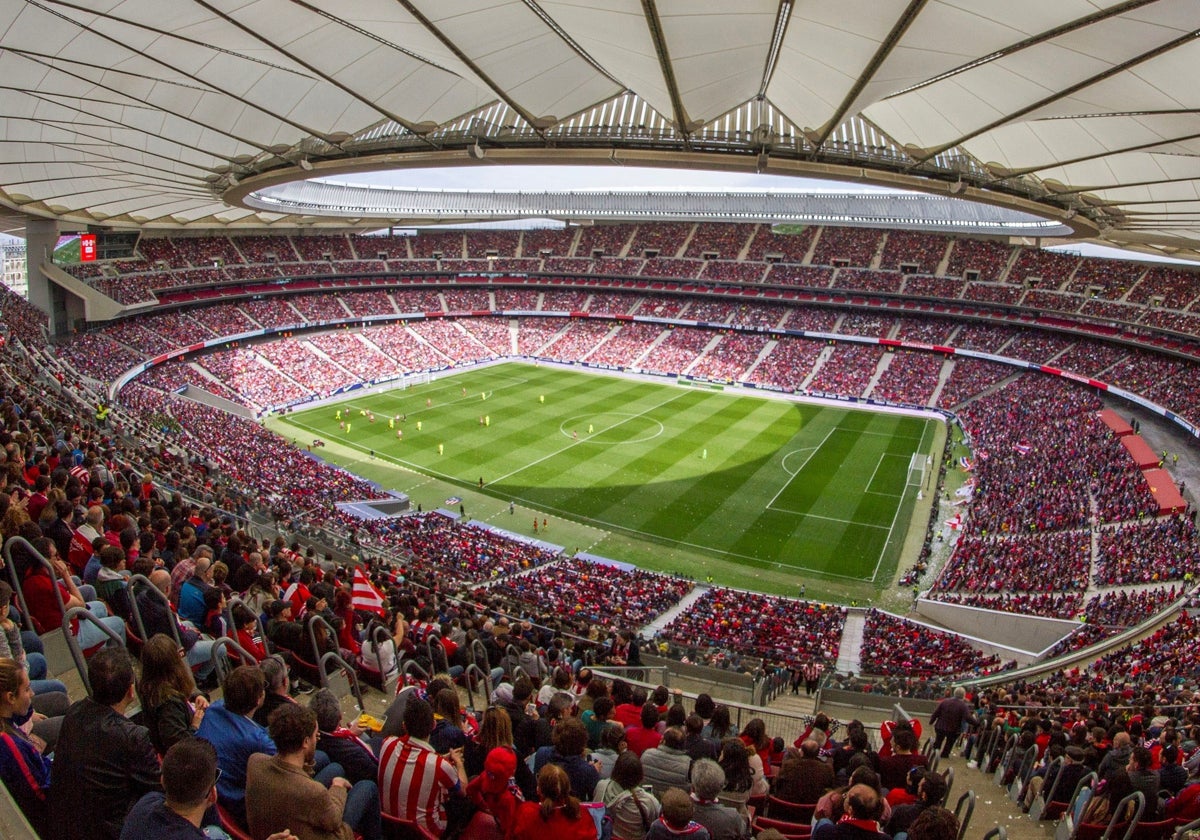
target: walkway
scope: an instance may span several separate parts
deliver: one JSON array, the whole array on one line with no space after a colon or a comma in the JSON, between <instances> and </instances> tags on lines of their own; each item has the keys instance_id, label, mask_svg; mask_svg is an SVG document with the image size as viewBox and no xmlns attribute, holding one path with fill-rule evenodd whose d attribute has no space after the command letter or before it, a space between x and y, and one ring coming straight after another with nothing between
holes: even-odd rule
<instances>
[{"instance_id":1,"label":"walkway","mask_svg":"<svg viewBox=\"0 0 1200 840\"><path fill-rule=\"evenodd\" d=\"M656 620L645 626L640 631L640 635L644 638L653 638L678 615L690 609L691 605L700 599L711 587L698 584L674 606L659 616Z\"/></svg>"},{"instance_id":2,"label":"walkway","mask_svg":"<svg viewBox=\"0 0 1200 840\"><path fill-rule=\"evenodd\" d=\"M866 611L861 609L849 609L847 615L842 634L841 643L835 668L838 673L860 673L862 643L864 635Z\"/></svg>"}]
</instances>

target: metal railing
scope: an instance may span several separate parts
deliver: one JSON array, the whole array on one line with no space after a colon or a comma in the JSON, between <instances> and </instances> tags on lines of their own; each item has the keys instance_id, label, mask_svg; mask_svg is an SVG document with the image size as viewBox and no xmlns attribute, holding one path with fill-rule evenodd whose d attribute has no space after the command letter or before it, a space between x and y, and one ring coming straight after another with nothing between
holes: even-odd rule
<instances>
[{"instance_id":1,"label":"metal railing","mask_svg":"<svg viewBox=\"0 0 1200 840\"><path fill-rule=\"evenodd\" d=\"M120 637L103 623L99 618L83 607L73 607L64 614L62 629L71 657L88 695L93 695L88 674L87 660L77 637L70 630L71 621L88 622L100 630L114 643L123 647L124 639Z\"/></svg>"}]
</instances>

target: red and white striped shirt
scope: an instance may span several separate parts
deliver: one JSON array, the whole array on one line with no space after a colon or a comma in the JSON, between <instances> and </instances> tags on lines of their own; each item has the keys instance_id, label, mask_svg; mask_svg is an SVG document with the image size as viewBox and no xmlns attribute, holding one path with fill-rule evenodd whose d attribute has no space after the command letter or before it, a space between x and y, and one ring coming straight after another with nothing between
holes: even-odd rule
<instances>
[{"instance_id":1,"label":"red and white striped shirt","mask_svg":"<svg viewBox=\"0 0 1200 840\"><path fill-rule=\"evenodd\" d=\"M428 743L415 738L390 737L383 740L379 765L379 784L382 810L387 814L414 822L439 837L446 826L444 802L449 793L459 788L459 779L453 764L447 759L437 754Z\"/></svg>"}]
</instances>

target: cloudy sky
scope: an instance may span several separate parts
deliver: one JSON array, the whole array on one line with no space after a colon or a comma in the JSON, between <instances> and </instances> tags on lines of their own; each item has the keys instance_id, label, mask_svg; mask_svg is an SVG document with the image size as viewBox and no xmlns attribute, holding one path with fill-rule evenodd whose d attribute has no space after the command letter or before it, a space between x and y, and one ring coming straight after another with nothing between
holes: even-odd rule
<instances>
[{"instance_id":1,"label":"cloudy sky","mask_svg":"<svg viewBox=\"0 0 1200 840\"><path fill-rule=\"evenodd\" d=\"M329 179L340 183L420 189L526 191L590 190L746 190L818 192L901 192L896 190L847 182L808 179L746 172L718 172L701 170L661 169L615 164L605 166L551 166L539 167L504 165L451 167L430 169L413 169L368 173ZM1185 262L1129 252L1080 242L1057 249L1096 256L1144 261Z\"/></svg>"}]
</instances>

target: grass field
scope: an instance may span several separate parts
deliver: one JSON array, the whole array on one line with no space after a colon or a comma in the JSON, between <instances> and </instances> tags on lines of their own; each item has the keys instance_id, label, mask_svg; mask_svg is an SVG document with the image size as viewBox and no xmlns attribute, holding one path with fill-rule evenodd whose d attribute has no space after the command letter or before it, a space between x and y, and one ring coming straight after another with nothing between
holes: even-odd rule
<instances>
[{"instance_id":1,"label":"grass field","mask_svg":"<svg viewBox=\"0 0 1200 840\"><path fill-rule=\"evenodd\" d=\"M915 452L921 464L934 444L939 423L921 418L799 403L548 367L511 363L461 373L403 390L360 396L271 420L274 427L303 445L318 437L329 444L319 454L389 488L402 489L427 509L442 505L450 491L467 499L468 514L523 533L532 533L532 513L555 522L543 538L655 568L752 586L761 569L776 581L823 579L882 584L894 569L909 526L920 477L909 469ZM401 415L403 440L389 426L389 419ZM349 435L340 430L336 411L351 422ZM493 497L482 516L476 499ZM521 516L507 513L510 500L520 506ZM362 415L363 409L375 413L375 424Z\"/></svg>"}]
</instances>

